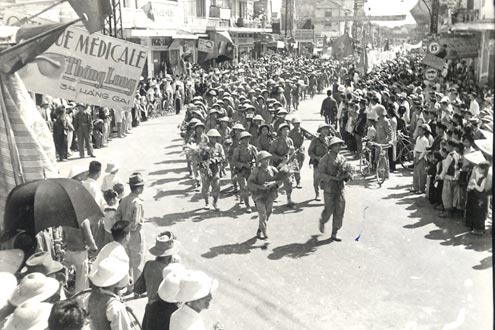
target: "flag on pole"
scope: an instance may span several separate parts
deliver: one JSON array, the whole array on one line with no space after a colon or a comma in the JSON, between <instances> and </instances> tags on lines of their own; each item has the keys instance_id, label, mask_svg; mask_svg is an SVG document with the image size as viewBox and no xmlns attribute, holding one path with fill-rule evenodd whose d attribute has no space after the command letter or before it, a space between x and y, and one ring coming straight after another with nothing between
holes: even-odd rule
<instances>
[{"instance_id":1,"label":"flag on pole","mask_svg":"<svg viewBox=\"0 0 495 330\"><path fill-rule=\"evenodd\" d=\"M105 18L112 14L112 6L110 0L69 0L69 2L72 7L81 19L82 19L85 26L89 33L93 33L102 30L105 25Z\"/></svg>"},{"instance_id":2,"label":"flag on pole","mask_svg":"<svg viewBox=\"0 0 495 330\"><path fill-rule=\"evenodd\" d=\"M14 46L0 51L0 72L7 74L14 73L35 59L39 55L46 51L59 37L65 30L69 26L75 22L70 22L63 24L51 24L29 27L22 27L17 31L16 40L18 43Z\"/></svg>"},{"instance_id":3,"label":"flag on pole","mask_svg":"<svg viewBox=\"0 0 495 330\"><path fill-rule=\"evenodd\" d=\"M0 74L0 228L3 227L3 212L8 194L16 185L32 180L58 176L53 138L46 124L20 78L17 74Z\"/></svg>"}]
</instances>

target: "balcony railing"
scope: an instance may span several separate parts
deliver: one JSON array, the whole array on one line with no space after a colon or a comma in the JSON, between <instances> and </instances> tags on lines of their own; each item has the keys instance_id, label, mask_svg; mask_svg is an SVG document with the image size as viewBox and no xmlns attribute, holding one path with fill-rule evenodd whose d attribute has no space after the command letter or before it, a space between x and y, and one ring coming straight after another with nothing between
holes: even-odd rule
<instances>
[{"instance_id":1,"label":"balcony railing","mask_svg":"<svg viewBox=\"0 0 495 330\"><path fill-rule=\"evenodd\" d=\"M452 18L453 24L460 23L465 23L474 22L479 20L479 10L477 9L470 10L466 9L460 9L456 14L452 16Z\"/></svg>"}]
</instances>

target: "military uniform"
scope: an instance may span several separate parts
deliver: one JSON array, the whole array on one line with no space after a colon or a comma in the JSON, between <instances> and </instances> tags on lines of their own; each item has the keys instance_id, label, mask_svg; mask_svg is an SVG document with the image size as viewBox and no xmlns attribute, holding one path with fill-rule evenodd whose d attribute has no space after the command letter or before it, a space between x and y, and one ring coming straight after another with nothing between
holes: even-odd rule
<instances>
[{"instance_id":1,"label":"military uniform","mask_svg":"<svg viewBox=\"0 0 495 330\"><path fill-rule=\"evenodd\" d=\"M324 136L320 135L319 137L313 139L310 144L308 150L308 154L310 158L310 163L313 167L313 183L315 192L318 197L319 193L319 189L318 166L321 158L327 154L328 149L329 137Z\"/></svg>"},{"instance_id":2,"label":"military uniform","mask_svg":"<svg viewBox=\"0 0 495 330\"><path fill-rule=\"evenodd\" d=\"M216 203L219 197L220 193L220 173L221 165L225 160L225 156L223 148L221 144L217 143L213 144L209 143L208 142L207 147L209 154L208 160L202 159L200 154L200 165L199 167L201 175L202 183L202 194L207 206L209 203L209 191L211 185L211 195L214 200L213 204L216 209Z\"/></svg>"},{"instance_id":3,"label":"military uniform","mask_svg":"<svg viewBox=\"0 0 495 330\"><path fill-rule=\"evenodd\" d=\"M339 167L343 166L346 162L345 158L341 155L330 150L320 161L318 167L318 176L322 183L322 188L324 191L324 209L321 216L321 224L325 224L333 215L332 222L332 237L336 237L336 233L342 226L343 218L345 209L344 180L336 181L328 177L337 177L339 174Z\"/></svg>"},{"instance_id":4,"label":"military uniform","mask_svg":"<svg viewBox=\"0 0 495 330\"><path fill-rule=\"evenodd\" d=\"M300 184L301 177L300 172L302 168L305 158L305 150L303 145L304 141L304 135L303 131L299 128L299 129L294 128L289 132L289 136L293 141L296 154L295 158L297 162L299 170L295 172L295 177L297 185L299 186Z\"/></svg>"},{"instance_id":5,"label":"military uniform","mask_svg":"<svg viewBox=\"0 0 495 330\"><path fill-rule=\"evenodd\" d=\"M259 151L269 151L273 140L273 138L269 135L263 136L265 135L260 135L257 140L257 141L256 145Z\"/></svg>"},{"instance_id":6,"label":"military uniform","mask_svg":"<svg viewBox=\"0 0 495 330\"><path fill-rule=\"evenodd\" d=\"M274 199L275 200L278 194L277 192L278 186L275 186L267 190L262 189L264 184L276 181L278 175L278 171L274 166L269 166L265 169L257 166L252 172L248 180L248 186L251 192L257 208L259 219L258 236L261 232L267 238L267 222L272 212Z\"/></svg>"},{"instance_id":7,"label":"military uniform","mask_svg":"<svg viewBox=\"0 0 495 330\"><path fill-rule=\"evenodd\" d=\"M204 132L201 136L199 136L194 132L190 137L188 141L189 146L190 145L194 145L199 146L201 145L206 144L210 141ZM199 158L197 154L196 153L192 153L191 155L190 153L190 160L192 167L193 178L195 179L198 184L199 182Z\"/></svg>"},{"instance_id":8,"label":"military uniform","mask_svg":"<svg viewBox=\"0 0 495 330\"><path fill-rule=\"evenodd\" d=\"M281 136L274 140L270 147L270 151L269 151L272 155L272 160L273 166L277 167L285 160L290 157L291 153L295 152L293 140L288 137L285 138ZM290 201L292 189L292 185L291 183L290 176L286 177L283 182L284 186L284 190L286 191L289 202Z\"/></svg>"},{"instance_id":9,"label":"military uniform","mask_svg":"<svg viewBox=\"0 0 495 330\"><path fill-rule=\"evenodd\" d=\"M247 146L240 145L235 149L233 154L232 161L236 175L236 178L239 185L240 193L241 200L243 200L247 207L250 207L249 198L249 192L247 188L247 180L251 173L251 165L255 163L256 155L258 151L253 145L248 144Z\"/></svg>"}]
</instances>

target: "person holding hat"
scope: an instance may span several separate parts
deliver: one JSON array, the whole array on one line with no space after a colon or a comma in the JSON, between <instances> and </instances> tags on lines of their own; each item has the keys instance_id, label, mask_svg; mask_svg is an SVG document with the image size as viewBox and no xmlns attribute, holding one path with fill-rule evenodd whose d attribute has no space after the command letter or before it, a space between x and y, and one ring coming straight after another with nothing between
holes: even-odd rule
<instances>
[{"instance_id":1,"label":"person holding hat","mask_svg":"<svg viewBox=\"0 0 495 330\"><path fill-rule=\"evenodd\" d=\"M121 201L116 212L115 217L116 221L124 220L130 222L130 237L127 247L127 251L130 261L129 268L133 281L137 280L141 274L144 260L144 245L145 247L143 226L144 220L144 204L142 198L140 197L144 189L144 178L140 173L134 172L129 178L129 185L131 192L125 197Z\"/></svg>"},{"instance_id":2,"label":"person holding hat","mask_svg":"<svg viewBox=\"0 0 495 330\"><path fill-rule=\"evenodd\" d=\"M74 124L73 122L74 130L77 134L78 148L80 154L80 158L84 158L85 154L84 147L86 146L88 153L90 157L95 157L93 153L93 148L90 136L91 136L93 129L93 123L91 115L90 108L84 104L78 103L78 110L74 117Z\"/></svg>"},{"instance_id":3,"label":"person holding hat","mask_svg":"<svg viewBox=\"0 0 495 330\"><path fill-rule=\"evenodd\" d=\"M311 142L308 148L308 154L310 158L310 164L313 168L313 185L315 193L315 200L320 201L319 189L318 168L319 163L322 157L326 155L328 150L330 137L330 125L326 124L320 124L317 131L318 137L314 138Z\"/></svg>"},{"instance_id":4,"label":"person holding hat","mask_svg":"<svg viewBox=\"0 0 495 330\"><path fill-rule=\"evenodd\" d=\"M164 268L162 273L163 279L158 288L158 299L146 306L142 324L142 330L170 330L170 321L172 314L179 308L180 303L176 298L180 288L180 284L182 277L187 273L183 265L177 263L173 263Z\"/></svg>"},{"instance_id":5,"label":"person holding hat","mask_svg":"<svg viewBox=\"0 0 495 330\"><path fill-rule=\"evenodd\" d=\"M336 123L336 119L338 110L338 106L336 101L332 95L332 91L328 89L327 93L327 97L323 100L321 107L320 113L323 118L324 118L326 123L329 124L335 125Z\"/></svg>"},{"instance_id":6,"label":"person holding hat","mask_svg":"<svg viewBox=\"0 0 495 330\"><path fill-rule=\"evenodd\" d=\"M109 257L104 259L96 266L89 277L94 286L89 296L88 301L87 309L92 329L97 330L129 330L133 329L132 322L125 305L117 293L128 285L128 265L120 260L112 257Z\"/></svg>"},{"instance_id":7,"label":"person holding hat","mask_svg":"<svg viewBox=\"0 0 495 330\"><path fill-rule=\"evenodd\" d=\"M168 230L158 235L155 240L155 245L148 251L156 258L153 260L147 261L144 267L143 272L134 285L134 293L140 295L146 292L148 297L148 305L159 299L158 294L159 286L163 279L162 274L164 269L171 264L175 262L179 251L178 247L178 243L174 234Z\"/></svg>"},{"instance_id":8,"label":"person holding hat","mask_svg":"<svg viewBox=\"0 0 495 330\"><path fill-rule=\"evenodd\" d=\"M278 128L278 136L273 142L270 147L270 152L272 156L272 161L273 165L279 170L286 166L297 167L297 163L294 163L295 151L294 143L292 139L288 136L289 130L289 125L286 123L282 123ZM287 198L287 206L292 207L296 204L292 200L291 196L292 192L292 185L290 175L288 175L283 182Z\"/></svg>"},{"instance_id":9,"label":"person holding hat","mask_svg":"<svg viewBox=\"0 0 495 330\"><path fill-rule=\"evenodd\" d=\"M255 146L250 144L251 134L243 130L240 135L240 143L238 147L234 150L232 158L232 162L234 169L234 173L238 183L240 191L240 202L246 204L246 213L251 213L252 209L249 200L249 192L247 186L247 180L251 174L251 170L255 163L256 159L256 155L258 151Z\"/></svg>"},{"instance_id":10,"label":"person holding hat","mask_svg":"<svg viewBox=\"0 0 495 330\"><path fill-rule=\"evenodd\" d=\"M170 321L170 330L205 330L206 328L200 314L201 311L209 308L212 299L212 295L218 287L218 282L201 271L188 271L180 278L179 290L175 299L184 303L177 311L172 314Z\"/></svg>"},{"instance_id":11,"label":"person holding hat","mask_svg":"<svg viewBox=\"0 0 495 330\"><path fill-rule=\"evenodd\" d=\"M205 209L210 211L209 198L209 191L211 185L211 194L213 198L213 209L219 212L218 201L220 193L220 170L221 166L226 160L224 151L222 145L218 142L221 137L220 133L216 129L212 129L207 132L208 143L200 147L199 156L199 168L202 181L202 193L205 203Z\"/></svg>"},{"instance_id":12,"label":"person holding hat","mask_svg":"<svg viewBox=\"0 0 495 330\"><path fill-rule=\"evenodd\" d=\"M318 167L318 178L322 183L322 187L324 191L324 209L321 215L319 226L320 232L324 233L325 229L325 225L332 216L332 230L331 239L338 242L342 240L336 236L338 231L342 226L345 209L344 182L350 179L350 174L343 171L346 166L346 159L339 153L345 142L337 137L332 137L329 142L329 150L327 154L321 158Z\"/></svg>"}]
</instances>

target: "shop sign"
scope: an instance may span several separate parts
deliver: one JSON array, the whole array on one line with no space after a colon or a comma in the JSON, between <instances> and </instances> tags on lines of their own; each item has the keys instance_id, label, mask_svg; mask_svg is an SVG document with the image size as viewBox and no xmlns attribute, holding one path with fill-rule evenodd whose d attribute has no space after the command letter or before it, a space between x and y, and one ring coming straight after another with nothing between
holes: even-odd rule
<instances>
[{"instance_id":1,"label":"shop sign","mask_svg":"<svg viewBox=\"0 0 495 330\"><path fill-rule=\"evenodd\" d=\"M316 41L316 47L319 48L323 48L324 44L324 38L317 38Z\"/></svg>"},{"instance_id":2,"label":"shop sign","mask_svg":"<svg viewBox=\"0 0 495 330\"><path fill-rule=\"evenodd\" d=\"M214 41L210 40L200 39L198 39L198 51L202 52L211 53L213 52L214 46Z\"/></svg>"},{"instance_id":3,"label":"shop sign","mask_svg":"<svg viewBox=\"0 0 495 330\"><path fill-rule=\"evenodd\" d=\"M236 38L235 40L237 45L253 45L254 43L254 38Z\"/></svg>"},{"instance_id":4,"label":"shop sign","mask_svg":"<svg viewBox=\"0 0 495 330\"><path fill-rule=\"evenodd\" d=\"M478 56L480 45L480 40L478 36L473 34L474 35L456 35L450 36L446 35L437 37L429 42L427 48L429 53L435 54L439 53L443 45L447 45L447 54L445 58L446 59L473 58Z\"/></svg>"},{"instance_id":5,"label":"shop sign","mask_svg":"<svg viewBox=\"0 0 495 330\"><path fill-rule=\"evenodd\" d=\"M148 56L148 51L144 46L97 33L89 34L86 29L69 26L59 38L42 56L50 61L39 61L28 64L18 72L28 90L32 92L94 105L104 106L116 109L129 109L133 106L134 98L141 74ZM39 24L45 24L46 20L34 17L33 22ZM28 17L27 14L14 13L19 17Z\"/></svg>"},{"instance_id":6,"label":"shop sign","mask_svg":"<svg viewBox=\"0 0 495 330\"><path fill-rule=\"evenodd\" d=\"M426 53L424 59L423 57L422 64L423 64L429 67L434 68L438 70L442 70L444 69L445 61L442 59L436 56L429 53Z\"/></svg>"},{"instance_id":7,"label":"shop sign","mask_svg":"<svg viewBox=\"0 0 495 330\"><path fill-rule=\"evenodd\" d=\"M437 70L433 68L430 68L426 69L424 74L425 78L429 81L435 81L438 77L438 70Z\"/></svg>"},{"instance_id":8,"label":"shop sign","mask_svg":"<svg viewBox=\"0 0 495 330\"><path fill-rule=\"evenodd\" d=\"M314 37L314 30L310 29L298 29L294 30L294 38L298 41L313 41Z\"/></svg>"}]
</instances>

